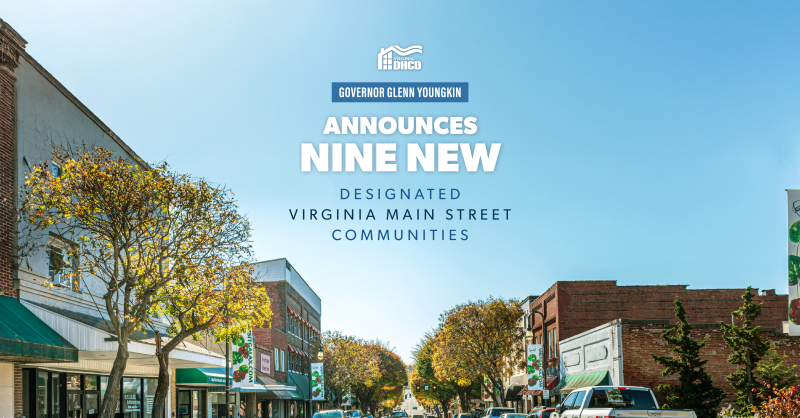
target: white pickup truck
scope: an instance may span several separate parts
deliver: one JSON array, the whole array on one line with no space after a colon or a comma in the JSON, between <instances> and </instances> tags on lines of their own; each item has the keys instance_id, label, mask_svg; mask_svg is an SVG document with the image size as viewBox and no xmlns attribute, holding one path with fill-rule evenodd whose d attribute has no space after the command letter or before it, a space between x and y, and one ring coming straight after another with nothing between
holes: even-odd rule
<instances>
[{"instance_id":1,"label":"white pickup truck","mask_svg":"<svg viewBox=\"0 0 800 418\"><path fill-rule=\"evenodd\" d=\"M660 409L654 395L650 389L642 387L629 387L595 386L577 389L571 392L561 404L557 406L555 411L550 418L607 418L614 417L637 418L696 418L694 411L687 409Z\"/></svg>"}]
</instances>

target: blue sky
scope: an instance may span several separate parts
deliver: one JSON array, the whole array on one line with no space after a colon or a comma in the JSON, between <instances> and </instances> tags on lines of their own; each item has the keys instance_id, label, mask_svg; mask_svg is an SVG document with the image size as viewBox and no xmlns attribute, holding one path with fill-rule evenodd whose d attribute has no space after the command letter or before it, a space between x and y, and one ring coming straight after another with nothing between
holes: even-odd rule
<instances>
[{"instance_id":1,"label":"blue sky","mask_svg":"<svg viewBox=\"0 0 800 418\"><path fill-rule=\"evenodd\" d=\"M436 324L440 313L455 304L488 296L517 297L540 294L556 280L617 280L619 284L686 284L693 288L760 287L786 293L786 188L800 188L800 3L725 1L424 2L420 1L344 2L3 2L2 17L29 42L28 51L147 161L167 160L177 170L203 176L233 188L254 225L254 243L260 260L287 257L323 299L323 328L391 341L407 361L417 339ZM401 166L397 173L301 173L300 142L398 142L449 142L448 136L322 136L328 116L477 116L479 132L467 141L503 144L495 173L409 173ZM353 223L290 221L289 208L372 208L381 213L387 208L511 208L509 222ZM470 103L330 103L331 81L469 81ZM334 242L329 235L334 228L453 228L470 230L467 242ZM341 202L339 188L369 188L458 188L463 196L456 202ZM423 45L423 69L417 72L377 71L376 57L380 47Z\"/></svg>"}]
</instances>

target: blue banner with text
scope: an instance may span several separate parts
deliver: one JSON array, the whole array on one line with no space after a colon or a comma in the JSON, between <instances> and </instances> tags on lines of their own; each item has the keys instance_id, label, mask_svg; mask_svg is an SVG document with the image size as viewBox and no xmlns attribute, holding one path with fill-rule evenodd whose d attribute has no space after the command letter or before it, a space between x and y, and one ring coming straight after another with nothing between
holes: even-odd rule
<instances>
[{"instance_id":1,"label":"blue banner with text","mask_svg":"<svg viewBox=\"0 0 800 418\"><path fill-rule=\"evenodd\" d=\"M468 82L332 82L332 102L468 102L469 92Z\"/></svg>"}]
</instances>

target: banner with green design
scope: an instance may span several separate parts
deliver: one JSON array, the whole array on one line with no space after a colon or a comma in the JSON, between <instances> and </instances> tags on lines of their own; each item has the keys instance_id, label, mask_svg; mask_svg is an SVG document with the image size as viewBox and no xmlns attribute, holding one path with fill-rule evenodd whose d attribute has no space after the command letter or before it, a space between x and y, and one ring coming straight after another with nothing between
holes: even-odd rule
<instances>
[{"instance_id":1,"label":"banner with green design","mask_svg":"<svg viewBox=\"0 0 800 418\"><path fill-rule=\"evenodd\" d=\"M787 190L788 196L788 222L789 226L788 237L788 274L789 296L788 316L790 323L790 327L796 332L800 332L800 287L797 282L800 282L800 190Z\"/></svg>"},{"instance_id":2,"label":"banner with green design","mask_svg":"<svg viewBox=\"0 0 800 418\"><path fill-rule=\"evenodd\" d=\"M233 387L251 387L255 385L255 379L253 353L253 336L251 331L247 331L233 339L232 343L231 363L232 367Z\"/></svg>"},{"instance_id":3,"label":"banner with green design","mask_svg":"<svg viewBox=\"0 0 800 418\"><path fill-rule=\"evenodd\" d=\"M311 369L312 401L322 401L325 399L324 390L324 382L323 363L311 363Z\"/></svg>"},{"instance_id":4,"label":"banner with green design","mask_svg":"<svg viewBox=\"0 0 800 418\"><path fill-rule=\"evenodd\" d=\"M529 344L527 347L527 390L542 390L543 368L542 360L543 352L543 346L540 344Z\"/></svg>"}]
</instances>

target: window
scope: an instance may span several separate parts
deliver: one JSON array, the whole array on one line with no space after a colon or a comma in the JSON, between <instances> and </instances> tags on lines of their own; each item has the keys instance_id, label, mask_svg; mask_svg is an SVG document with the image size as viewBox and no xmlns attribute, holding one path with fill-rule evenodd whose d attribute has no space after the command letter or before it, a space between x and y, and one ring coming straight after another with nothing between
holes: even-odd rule
<instances>
[{"instance_id":1,"label":"window","mask_svg":"<svg viewBox=\"0 0 800 418\"><path fill-rule=\"evenodd\" d=\"M650 392L645 390L615 389L609 389L607 390L594 390L587 407L589 409L624 408L647 409L658 409Z\"/></svg>"},{"instance_id":2,"label":"window","mask_svg":"<svg viewBox=\"0 0 800 418\"><path fill-rule=\"evenodd\" d=\"M577 396L576 392L572 392L566 399L562 404L565 409L572 409L572 406L575 400L576 394Z\"/></svg>"},{"instance_id":3,"label":"window","mask_svg":"<svg viewBox=\"0 0 800 418\"><path fill-rule=\"evenodd\" d=\"M48 273L54 285L64 287L76 292L80 292L79 280L77 274L78 267L77 262L77 255L69 254L75 250L64 241L54 237L50 237L47 251L48 253Z\"/></svg>"},{"instance_id":4,"label":"window","mask_svg":"<svg viewBox=\"0 0 800 418\"><path fill-rule=\"evenodd\" d=\"M554 328L553 331L553 338L555 349L555 354L557 358L558 356L558 352L559 348L558 341L558 337L557 328Z\"/></svg>"},{"instance_id":5,"label":"window","mask_svg":"<svg viewBox=\"0 0 800 418\"><path fill-rule=\"evenodd\" d=\"M585 398L586 392L587 391L580 391L576 393L576 397L574 401L573 405L571 409L578 409L582 407L584 398Z\"/></svg>"},{"instance_id":6,"label":"window","mask_svg":"<svg viewBox=\"0 0 800 418\"><path fill-rule=\"evenodd\" d=\"M275 360L275 370L276 372L280 371L280 365L279 358L280 360L279 351L277 348L274 348L274 357L273 357Z\"/></svg>"}]
</instances>

